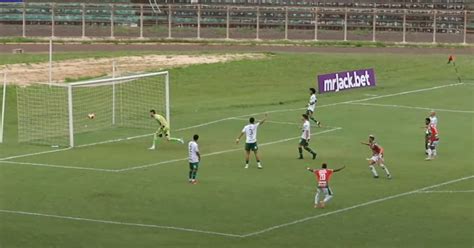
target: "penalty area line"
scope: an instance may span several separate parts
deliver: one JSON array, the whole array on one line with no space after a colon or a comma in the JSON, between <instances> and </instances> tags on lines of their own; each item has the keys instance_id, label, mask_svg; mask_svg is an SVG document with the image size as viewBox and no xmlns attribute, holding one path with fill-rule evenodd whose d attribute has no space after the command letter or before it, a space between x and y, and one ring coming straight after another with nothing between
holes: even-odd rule
<instances>
[{"instance_id":1,"label":"penalty area line","mask_svg":"<svg viewBox=\"0 0 474 248\"><path fill-rule=\"evenodd\" d=\"M117 172L121 172L139 169L142 169L156 166L166 164L188 160L187 156L186 158L183 158L170 160L154 163L131 167L117 170ZM233 148L235 149L231 149L220 151L210 153L201 155L201 157L207 157L221 154L233 152L242 150L242 148ZM293 140L299 139L301 137L297 136L299 137L294 137L283 139L278 140L270 142L259 144L260 147L265 146L281 143ZM311 136L320 135L326 133L337 131L343 129L340 127L336 127L334 128L318 132L311 134Z\"/></svg>"}]
</instances>

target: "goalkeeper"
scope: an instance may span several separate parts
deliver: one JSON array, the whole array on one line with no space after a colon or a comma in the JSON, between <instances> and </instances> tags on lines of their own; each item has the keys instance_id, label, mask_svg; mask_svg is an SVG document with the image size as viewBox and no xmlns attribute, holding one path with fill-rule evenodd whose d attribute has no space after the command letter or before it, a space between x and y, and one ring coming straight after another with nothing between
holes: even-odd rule
<instances>
[{"instance_id":1,"label":"goalkeeper","mask_svg":"<svg viewBox=\"0 0 474 248\"><path fill-rule=\"evenodd\" d=\"M167 140L167 141L171 141L178 142L182 144L184 144L184 143L183 139L170 137L170 129L168 121L162 116L156 113L156 111L152 109L151 111L150 109L150 116L158 122L159 126L158 130L154 133L153 141L153 145L148 149L153 150L155 150L155 146L159 138L163 137L163 134Z\"/></svg>"}]
</instances>

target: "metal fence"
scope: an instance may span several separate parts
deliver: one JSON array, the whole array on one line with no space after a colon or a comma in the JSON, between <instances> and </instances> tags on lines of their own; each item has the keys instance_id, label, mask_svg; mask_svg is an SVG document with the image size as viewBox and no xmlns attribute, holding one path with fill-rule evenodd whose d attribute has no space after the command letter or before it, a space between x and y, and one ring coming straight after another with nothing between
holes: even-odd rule
<instances>
[{"instance_id":1,"label":"metal fence","mask_svg":"<svg viewBox=\"0 0 474 248\"><path fill-rule=\"evenodd\" d=\"M51 3L7 4L0 4L0 37L48 37L103 38L155 38L236 39L257 39L273 40L277 39L300 40L338 40L345 41L356 40L401 42L474 43L474 12L466 10L451 10L379 8L300 7L286 7L215 5L190 4L186 5L175 4L161 5L131 4L65 4Z\"/></svg>"}]
</instances>

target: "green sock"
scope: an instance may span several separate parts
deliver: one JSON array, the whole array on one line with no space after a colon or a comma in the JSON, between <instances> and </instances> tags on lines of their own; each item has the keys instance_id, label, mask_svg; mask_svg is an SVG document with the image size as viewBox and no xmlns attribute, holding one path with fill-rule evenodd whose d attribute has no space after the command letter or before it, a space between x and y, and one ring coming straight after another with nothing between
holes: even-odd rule
<instances>
[{"instance_id":1,"label":"green sock","mask_svg":"<svg viewBox=\"0 0 474 248\"><path fill-rule=\"evenodd\" d=\"M169 141L173 141L176 142L181 143L181 140L178 138L174 138L170 137L169 140Z\"/></svg>"},{"instance_id":2,"label":"green sock","mask_svg":"<svg viewBox=\"0 0 474 248\"><path fill-rule=\"evenodd\" d=\"M192 179L196 179L197 174L197 170L194 170L192 173Z\"/></svg>"}]
</instances>

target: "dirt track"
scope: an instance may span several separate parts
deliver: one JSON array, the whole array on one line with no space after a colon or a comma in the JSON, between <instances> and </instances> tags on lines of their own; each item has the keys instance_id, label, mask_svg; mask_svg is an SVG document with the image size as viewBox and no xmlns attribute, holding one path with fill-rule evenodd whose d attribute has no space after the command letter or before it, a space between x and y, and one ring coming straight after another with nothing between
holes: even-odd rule
<instances>
[{"instance_id":1,"label":"dirt track","mask_svg":"<svg viewBox=\"0 0 474 248\"><path fill-rule=\"evenodd\" d=\"M234 52L297 52L306 53L310 52L329 53L384 53L407 54L448 54L452 53L459 54L470 54L474 55L474 47L458 48L397 48L393 47L387 48L366 48L368 47L352 48L324 47L294 46L270 46L266 45L258 46L232 45L212 45L190 44L135 44L131 45L119 44L57 44L53 47L55 52L101 51L121 51L125 50L134 51L195 51ZM0 53L11 53L13 48L21 48L27 53L33 53L48 52L48 44L2 44L0 47Z\"/></svg>"}]
</instances>

